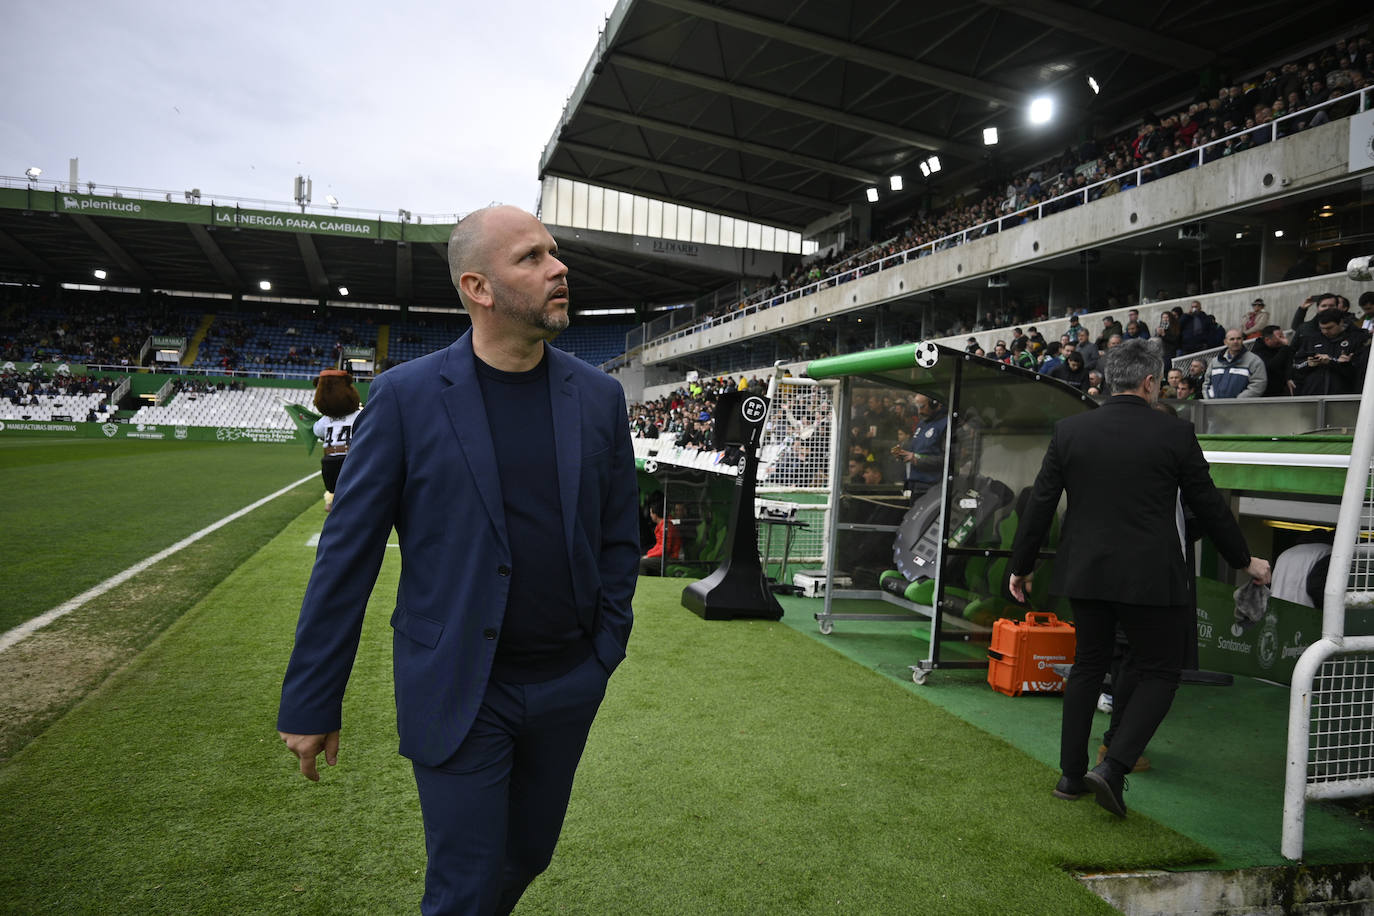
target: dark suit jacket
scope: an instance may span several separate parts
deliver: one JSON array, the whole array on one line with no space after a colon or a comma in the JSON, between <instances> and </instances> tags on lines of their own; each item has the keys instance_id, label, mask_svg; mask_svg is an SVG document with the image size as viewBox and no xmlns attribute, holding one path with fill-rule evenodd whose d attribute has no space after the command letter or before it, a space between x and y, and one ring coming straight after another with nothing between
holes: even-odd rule
<instances>
[{"instance_id":1,"label":"dark suit jacket","mask_svg":"<svg viewBox=\"0 0 1374 916\"><path fill-rule=\"evenodd\" d=\"M340 729L342 698L358 645L364 611L394 525L399 537L403 565L392 619L395 692L401 754L433 767L451 756L468 732L483 696L502 623L510 579L511 555L492 440L478 381L469 332L447 348L378 375L356 428L306 592L282 694L277 728L291 733L318 734ZM549 523L563 525L579 617L593 621L594 652L609 673L623 659L632 623L631 601L640 559L635 468L623 392L618 381L550 346L549 371L562 515Z\"/></svg>"},{"instance_id":2,"label":"dark suit jacket","mask_svg":"<svg viewBox=\"0 0 1374 916\"><path fill-rule=\"evenodd\" d=\"M1099 408L1058 421L1014 540L1010 570L1019 576L1032 572L1037 552L1051 524L1062 491L1068 490L1068 504L1056 553L1051 592L1069 597L1147 605L1178 605L1190 602L1180 501L1189 507L1229 564L1245 569L1251 558L1239 526L1210 478L1209 467L1189 423L1152 409L1144 399L1129 395L1110 396ZM1130 481L1129 495L1123 495L1122 481Z\"/></svg>"}]
</instances>

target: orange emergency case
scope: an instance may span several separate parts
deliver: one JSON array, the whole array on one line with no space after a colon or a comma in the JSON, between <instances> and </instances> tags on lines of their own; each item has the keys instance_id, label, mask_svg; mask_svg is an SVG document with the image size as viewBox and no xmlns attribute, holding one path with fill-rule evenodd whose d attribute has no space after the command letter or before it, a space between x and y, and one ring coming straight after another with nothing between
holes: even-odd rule
<instances>
[{"instance_id":1,"label":"orange emergency case","mask_svg":"<svg viewBox=\"0 0 1374 916\"><path fill-rule=\"evenodd\" d=\"M1054 664L1072 664L1075 650L1075 629L1071 623L1059 621L1055 614L1048 612L1029 612L1022 621L1003 618L995 621L989 656L988 683L996 691L1011 696L1027 693L1063 693L1064 681L1050 666Z\"/></svg>"}]
</instances>

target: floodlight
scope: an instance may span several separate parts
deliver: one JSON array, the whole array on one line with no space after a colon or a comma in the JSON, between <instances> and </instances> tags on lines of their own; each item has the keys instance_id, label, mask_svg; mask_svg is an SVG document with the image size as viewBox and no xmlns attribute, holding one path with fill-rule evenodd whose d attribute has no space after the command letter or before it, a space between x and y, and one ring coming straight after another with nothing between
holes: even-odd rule
<instances>
[{"instance_id":1,"label":"floodlight","mask_svg":"<svg viewBox=\"0 0 1374 916\"><path fill-rule=\"evenodd\" d=\"M103 269L96 269L92 272L94 277L99 280L105 280L107 277L107 271Z\"/></svg>"},{"instance_id":2,"label":"floodlight","mask_svg":"<svg viewBox=\"0 0 1374 916\"><path fill-rule=\"evenodd\" d=\"M998 144L998 129L995 127L988 127L983 129L983 144L989 146Z\"/></svg>"},{"instance_id":3,"label":"floodlight","mask_svg":"<svg viewBox=\"0 0 1374 916\"><path fill-rule=\"evenodd\" d=\"M1238 240L1242 239L1244 237L1244 233L1242 232L1237 232L1234 237Z\"/></svg>"},{"instance_id":4,"label":"floodlight","mask_svg":"<svg viewBox=\"0 0 1374 916\"><path fill-rule=\"evenodd\" d=\"M932 155L927 161L931 174L940 171L941 165L938 155Z\"/></svg>"},{"instance_id":5,"label":"floodlight","mask_svg":"<svg viewBox=\"0 0 1374 916\"><path fill-rule=\"evenodd\" d=\"M338 291L339 295L345 297L349 295L348 287L344 286L339 286Z\"/></svg>"},{"instance_id":6,"label":"floodlight","mask_svg":"<svg viewBox=\"0 0 1374 916\"><path fill-rule=\"evenodd\" d=\"M890 187L892 191L899 191L903 190L903 183L902 176L898 175L892 175L890 178Z\"/></svg>"},{"instance_id":7,"label":"floodlight","mask_svg":"<svg viewBox=\"0 0 1374 916\"><path fill-rule=\"evenodd\" d=\"M1093 76L1089 75L1086 79L1091 90L1095 95L1100 93L1100 86Z\"/></svg>"},{"instance_id":8,"label":"floodlight","mask_svg":"<svg viewBox=\"0 0 1374 916\"><path fill-rule=\"evenodd\" d=\"M259 283L260 290L265 291L270 291L272 287L271 281L265 280L261 280Z\"/></svg>"},{"instance_id":9,"label":"floodlight","mask_svg":"<svg viewBox=\"0 0 1374 916\"><path fill-rule=\"evenodd\" d=\"M929 165L927 161L920 161L919 167L923 177L927 177L931 174Z\"/></svg>"},{"instance_id":10,"label":"floodlight","mask_svg":"<svg viewBox=\"0 0 1374 916\"><path fill-rule=\"evenodd\" d=\"M1029 119L1032 124L1041 125L1049 122L1053 118L1054 102L1049 96L1039 96L1032 100L1029 109Z\"/></svg>"},{"instance_id":11,"label":"floodlight","mask_svg":"<svg viewBox=\"0 0 1374 916\"><path fill-rule=\"evenodd\" d=\"M1282 229L1274 230L1274 238L1281 238L1284 236L1284 232Z\"/></svg>"},{"instance_id":12,"label":"floodlight","mask_svg":"<svg viewBox=\"0 0 1374 916\"><path fill-rule=\"evenodd\" d=\"M879 199L879 193L877 187L869 187L866 192L866 197L869 202L877 202Z\"/></svg>"},{"instance_id":13,"label":"floodlight","mask_svg":"<svg viewBox=\"0 0 1374 916\"><path fill-rule=\"evenodd\" d=\"M37 167L29 167L24 174L32 181L37 180L42 173L42 169Z\"/></svg>"}]
</instances>

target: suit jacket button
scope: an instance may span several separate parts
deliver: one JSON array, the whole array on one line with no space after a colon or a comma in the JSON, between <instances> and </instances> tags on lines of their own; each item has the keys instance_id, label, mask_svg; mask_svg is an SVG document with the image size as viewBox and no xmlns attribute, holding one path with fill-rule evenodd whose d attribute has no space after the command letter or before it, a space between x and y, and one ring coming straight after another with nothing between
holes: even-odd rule
<instances>
[{"instance_id":1,"label":"suit jacket button","mask_svg":"<svg viewBox=\"0 0 1374 916\"><path fill-rule=\"evenodd\" d=\"M498 567L497 571L499 576L505 577L510 576L511 570L509 566L503 564Z\"/></svg>"},{"instance_id":2,"label":"suit jacket button","mask_svg":"<svg viewBox=\"0 0 1374 916\"><path fill-rule=\"evenodd\" d=\"M484 638L488 640L495 640L498 634L497 630L493 628L488 628L483 631Z\"/></svg>"}]
</instances>

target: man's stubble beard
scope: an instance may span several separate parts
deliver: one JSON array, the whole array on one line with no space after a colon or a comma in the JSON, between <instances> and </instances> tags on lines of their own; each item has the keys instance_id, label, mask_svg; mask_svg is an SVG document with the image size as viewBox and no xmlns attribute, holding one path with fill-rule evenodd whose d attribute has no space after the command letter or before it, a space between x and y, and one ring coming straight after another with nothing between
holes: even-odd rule
<instances>
[{"instance_id":1,"label":"man's stubble beard","mask_svg":"<svg viewBox=\"0 0 1374 916\"><path fill-rule=\"evenodd\" d=\"M570 323L570 316L567 309L551 313L546 308L548 301L536 302L512 294L509 290L493 282L494 301L497 312L526 325L554 336L567 329Z\"/></svg>"}]
</instances>

